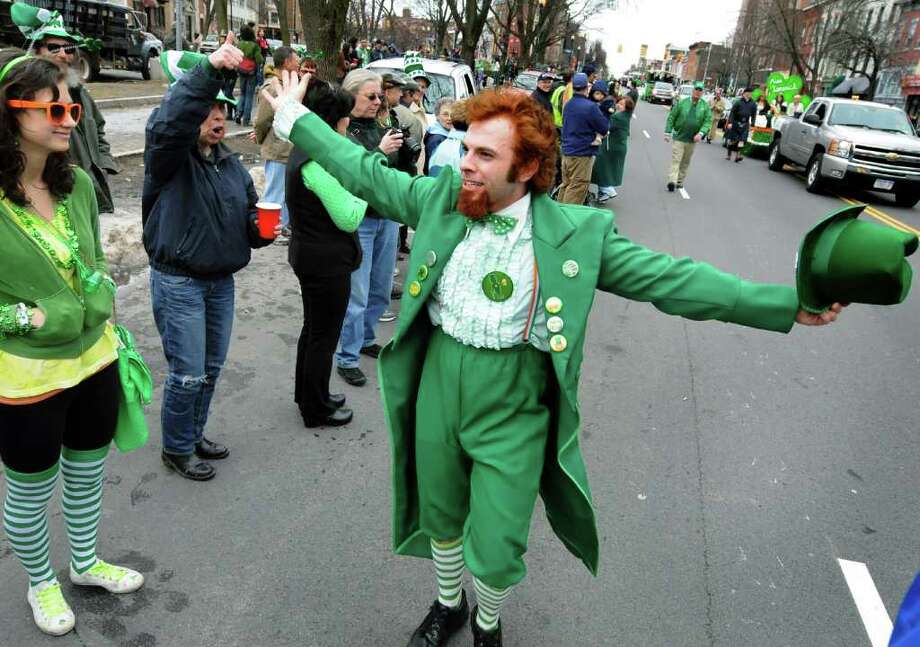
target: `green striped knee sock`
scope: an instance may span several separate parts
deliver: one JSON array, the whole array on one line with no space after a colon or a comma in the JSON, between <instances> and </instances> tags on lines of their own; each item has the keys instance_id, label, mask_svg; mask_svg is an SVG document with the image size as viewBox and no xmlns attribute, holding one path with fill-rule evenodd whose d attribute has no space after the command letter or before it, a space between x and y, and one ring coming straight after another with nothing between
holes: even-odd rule
<instances>
[{"instance_id":1,"label":"green striped knee sock","mask_svg":"<svg viewBox=\"0 0 920 647\"><path fill-rule=\"evenodd\" d=\"M80 451L67 448L62 448L61 471L64 482L62 504L71 551L71 563L75 571L83 573L90 569L97 561L95 549L98 525L101 515L101 502L104 479L104 470L105 458L109 449L107 445L96 450Z\"/></svg>"},{"instance_id":2,"label":"green striped knee sock","mask_svg":"<svg viewBox=\"0 0 920 647\"><path fill-rule=\"evenodd\" d=\"M502 589L493 588L474 577L473 580L477 598L478 610L476 621L478 625L484 632L494 632L498 626L501 606L509 596L513 587L509 587Z\"/></svg>"},{"instance_id":3,"label":"green striped knee sock","mask_svg":"<svg viewBox=\"0 0 920 647\"><path fill-rule=\"evenodd\" d=\"M439 591L438 600L444 606L454 609L460 606L462 599L462 579L464 568L462 538L445 542L439 542L432 539L431 544L432 555L436 570Z\"/></svg>"},{"instance_id":4,"label":"green striped knee sock","mask_svg":"<svg viewBox=\"0 0 920 647\"><path fill-rule=\"evenodd\" d=\"M49 561L49 540L47 506L54 492L59 469L56 464L43 472L26 474L5 468L7 491L3 511L3 522L8 541L14 552L27 572L32 587L46 581L55 581L55 576Z\"/></svg>"}]
</instances>

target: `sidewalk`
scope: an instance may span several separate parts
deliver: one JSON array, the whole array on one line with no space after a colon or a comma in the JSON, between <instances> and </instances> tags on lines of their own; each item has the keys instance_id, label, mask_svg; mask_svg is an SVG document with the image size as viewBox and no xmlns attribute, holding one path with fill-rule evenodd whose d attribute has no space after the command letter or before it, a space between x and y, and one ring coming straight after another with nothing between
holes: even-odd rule
<instances>
[{"instance_id":1,"label":"sidewalk","mask_svg":"<svg viewBox=\"0 0 920 647\"><path fill-rule=\"evenodd\" d=\"M95 101L105 100L151 96L157 95L162 96L167 86L166 82L162 79L153 79L149 81L127 80L98 82L90 83L85 85Z\"/></svg>"}]
</instances>

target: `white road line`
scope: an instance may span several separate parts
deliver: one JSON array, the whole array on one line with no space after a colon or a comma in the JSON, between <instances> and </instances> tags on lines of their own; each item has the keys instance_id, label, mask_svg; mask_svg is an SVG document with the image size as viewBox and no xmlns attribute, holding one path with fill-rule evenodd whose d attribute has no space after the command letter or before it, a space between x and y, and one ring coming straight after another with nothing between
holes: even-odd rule
<instances>
[{"instance_id":1,"label":"white road line","mask_svg":"<svg viewBox=\"0 0 920 647\"><path fill-rule=\"evenodd\" d=\"M642 130L643 133L646 138L650 138L650 136L647 130Z\"/></svg>"},{"instance_id":2,"label":"white road line","mask_svg":"<svg viewBox=\"0 0 920 647\"><path fill-rule=\"evenodd\" d=\"M680 193L683 199L688 200L690 199L690 197L686 190L683 187L679 189L679 193Z\"/></svg>"},{"instance_id":3,"label":"white road line","mask_svg":"<svg viewBox=\"0 0 920 647\"><path fill-rule=\"evenodd\" d=\"M838 562L845 578L871 643L872 647L884 647L888 645L893 628L893 624L868 570L864 563L846 560L838 558Z\"/></svg>"}]
</instances>

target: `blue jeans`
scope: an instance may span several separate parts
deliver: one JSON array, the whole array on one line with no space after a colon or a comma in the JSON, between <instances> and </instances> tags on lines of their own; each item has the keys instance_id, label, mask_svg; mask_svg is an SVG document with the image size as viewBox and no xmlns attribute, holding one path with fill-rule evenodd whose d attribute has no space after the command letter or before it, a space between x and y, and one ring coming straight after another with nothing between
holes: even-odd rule
<instances>
[{"instance_id":1,"label":"blue jeans","mask_svg":"<svg viewBox=\"0 0 920 647\"><path fill-rule=\"evenodd\" d=\"M248 124L250 120L257 80L255 73L249 75L243 74L239 74L240 86L240 103L238 107L238 114L244 123Z\"/></svg>"},{"instance_id":2,"label":"blue jeans","mask_svg":"<svg viewBox=\"0 0 920 647\"><path fill-rule=\"evenodd\" d=\"M272 160L265 160L265 177L266 181L264 193L262 199L265 201L278 203L282 205L281 218L281 223L284 227L289 225L289 213L285 198L286 167L285 163Z\"/></svg>"},{"instance_id":3,"label":"blue jeans","mask_svg":"<svg viewBox=\"0 0 920 647\"><path fill-rule=\"evenodd\" d=\"M363 253L362 264L351 274L351 290L345 318L340 337L336 360L338 366L344 368L357 368L359 364L359 353L361 348L374 343L376 326L379 318L389 304L397 252L398 224L382 218L365 218L359 227L358 234Z\"/></svg>"},{"instance_id":4,"label":"blue jeans","mask_svg":"<svg viewBox=\"0 0 920 647\"><path fill-rule=\"evenodd\" d=\"M234 313L234 280L232 276L214 280L203 280L167 274L151 269L150 288L154 316L168 365L161 411L162 443L164 452L180 455L193 454L195 444L201 441L216 383L228 352Z\"/></svg>"}]
</instances>

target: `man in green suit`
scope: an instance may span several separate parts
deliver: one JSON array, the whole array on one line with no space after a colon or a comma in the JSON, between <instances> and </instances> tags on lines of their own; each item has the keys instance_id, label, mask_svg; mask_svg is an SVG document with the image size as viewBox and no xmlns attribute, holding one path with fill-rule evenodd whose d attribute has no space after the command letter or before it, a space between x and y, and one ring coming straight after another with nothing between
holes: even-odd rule
<instances>
[{"instance_id":1,"label":"man in green suit","mask_svg":"<svg viewBox=\"0 0 920 647\"><path fill-rule=\"evenodd\" d=\"M350 192L368 201L380 214L406 224L417 231L410 256L406 293L394 337L381 352L378 366L384 408L392 442L394 502L394 547L397 553L434 559L439 596L409 642L410 647L440 647L465 623L469 611L461 580L465 566L471 571L478 604L471 622L475 647L501 646L500 606L526 572L523 559L536 496L542 496L551 526L564 545L596 574L598 558L598 537L586 470L579 449L580 416L577 394L586 324L597 289L651 304L664 312L698 320L714 319L786 333L796 322L817 326L835 320L840 304L819 315L803 312L792 287L751 283L707 265L647 250L618 234L610 211L556 203L546 195L555 175L556 135L551 115L526 95L505 90L487 91L470 99L466 107L469 126L460 173L447 169L436 178L410 176L388 168L379 155L346 141L300 104L306 85L288 76L276 97L262 95L276 106L275 131L305 151Z\"/></svg>"}]
</instances>

